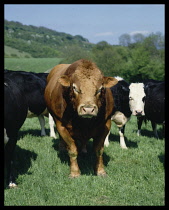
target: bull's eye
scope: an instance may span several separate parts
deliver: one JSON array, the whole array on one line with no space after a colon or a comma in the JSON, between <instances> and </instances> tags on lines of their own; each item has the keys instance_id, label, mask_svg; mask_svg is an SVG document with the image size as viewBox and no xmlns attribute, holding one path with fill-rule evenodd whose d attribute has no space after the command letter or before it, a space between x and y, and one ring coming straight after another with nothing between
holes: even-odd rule
<instances>
[{"instance_id":1,"label":"bull's eye","mask_svg":"<svg viewBox=\"0 0 169 210\"><path fill-rule=\"evenodd\" d=\"M129 100L133 100L133 99L130 95Z\"/></svg>"},{"instance_id":2,"label":"bull's eye","mask_svg":"<svg viewBox=\"0 0 169 210\"><path fill-rule=\"evenodd\" d=\"M74 83L73 85L73 89L75 93L80 93L81 92Z\"/></svg>"}]
</instances>

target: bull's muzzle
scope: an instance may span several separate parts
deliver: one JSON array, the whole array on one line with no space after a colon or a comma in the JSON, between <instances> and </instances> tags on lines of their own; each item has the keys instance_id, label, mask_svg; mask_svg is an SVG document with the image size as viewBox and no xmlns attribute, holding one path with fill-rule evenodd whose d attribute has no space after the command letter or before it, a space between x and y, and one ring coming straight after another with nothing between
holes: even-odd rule
<instances>
[{"instance_id":1,"label":"bull's muzzle","mask_svg":"<svg viewBox=\"0 0 169 210\"><path fill-rule=\"evenodd\" d=\"M78 111L79 116L80 116L84 118L91 118L95 116L97 116L98 110L98 109L96 105L80 105Z\"/></svg>"}]
</instances>

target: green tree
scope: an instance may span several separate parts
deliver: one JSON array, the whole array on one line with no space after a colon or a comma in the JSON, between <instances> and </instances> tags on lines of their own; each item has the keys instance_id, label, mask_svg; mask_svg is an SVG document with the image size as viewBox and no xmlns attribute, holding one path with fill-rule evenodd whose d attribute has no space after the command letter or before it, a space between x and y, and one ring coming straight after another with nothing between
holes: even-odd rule
<instances>
[{"instance_id":1,"label":"green tree","mask_svg":"<svg viewBox=\"0 0 169 210\"><path fill-rule=\"evenodd\" d=\"M92 58L93 60L97 65L104 73L107 76L115 76L119 75L120 77L121 72L120 72L122 64L123 64L123 59L121 55L119 53L117 49L118 48L111 45L110 45L106 42L102 42L104 41L97 43L96 46L93 47L92 52Z\"/></svg>"},{"instance_id":2,"label":"green tree","mask_svg":"<svg viewBox=\"0 0 169 210\"><path fill-rule=\"evenodd\" d=\"M65 58L60 62L63 63L68 63L66 64L72 63L80 59L90 59L90 52L85 50L78 46L75 45L66 47L65 48L63 51L62 56Z\"/></svg>"},{"instance_id":3,"label":"green tree","mask_svg":"<svg viewBox=\"0 0 169 210\"><path fill-rule=\"evenodd\" d=\"M134 42L138 43L142 43L144 41L145 37L143 34L139 33L135 34L132 36L132 37L134 41Z\"/></svg>"},{"instance_id":4,"label":"green tree","mask_svg":"<svg viewBox=\"0 0 169 210\"><path fill-rule=\"evenodd\" d=\"M159 56L157 56L158 52L158 49L156 53L156 49L152 52L152 46L151 44L148 48L147 45L145 48L144 44L136 44L134 48L130 48L131 53L127 63L126 64L123 73L125 78L130 82L141 82L145 79L149 79L164 80L165 73L164 70L164 61L162 53L161 52L161 57Z\"/></svg>"},{"instance_id":5,"label":"green tree","mask_svg":"<svg viewBox=\"0 0 169 210\"><path fill-rule=\"evenodd\" d=\"M130 43L131 45L131 36L130 35L126 33L127 34L122 34L119 38L119 45L125 46L129 46Z\"/></svg>"}]
</instances>

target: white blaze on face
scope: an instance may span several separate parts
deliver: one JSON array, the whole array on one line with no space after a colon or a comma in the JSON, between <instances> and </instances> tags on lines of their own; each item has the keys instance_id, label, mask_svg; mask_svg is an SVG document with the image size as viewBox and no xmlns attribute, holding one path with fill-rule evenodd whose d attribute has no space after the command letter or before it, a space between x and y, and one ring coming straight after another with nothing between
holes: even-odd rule
<instances>
[{"instance_id":1,"label":"white blaze on face","mask_svg":"<svg viewBox=\"0 0 169 210\"><path fill-rule=\"evenodd\" d=\"M6 132L6 129L4 127L4 144L6 145L9 139Z\"/></svg>"},{"instance_id":2,"label":"white blaze on face","mask_svg":"<svg viewBox=\"0 0 169 210\"><path fill-rule=\"evenodd\" d=\"M143 98L145 95L144 88L144 84L142 83L131 83L129 87L130 91L129 96L129 101L130 109L132 113L132 115L138 116L142 116L145 115L144 110L144 105Z\"/></svg>"}]
</instances>

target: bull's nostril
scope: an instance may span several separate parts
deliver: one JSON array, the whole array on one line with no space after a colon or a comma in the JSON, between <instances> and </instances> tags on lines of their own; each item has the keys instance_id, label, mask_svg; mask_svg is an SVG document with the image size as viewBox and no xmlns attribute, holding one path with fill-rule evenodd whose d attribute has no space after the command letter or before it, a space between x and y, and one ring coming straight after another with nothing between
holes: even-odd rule
<instances>
[{"instance_id":1,"label":"bull's nostril","mask_svg":"<svg viewBox=\"0 0 169 210\"><path fill-rule=\"evenodd\" d=\"M84 112L86 112L85 108L84 107L82 108Z\"/></svg>"}]
</instances>

